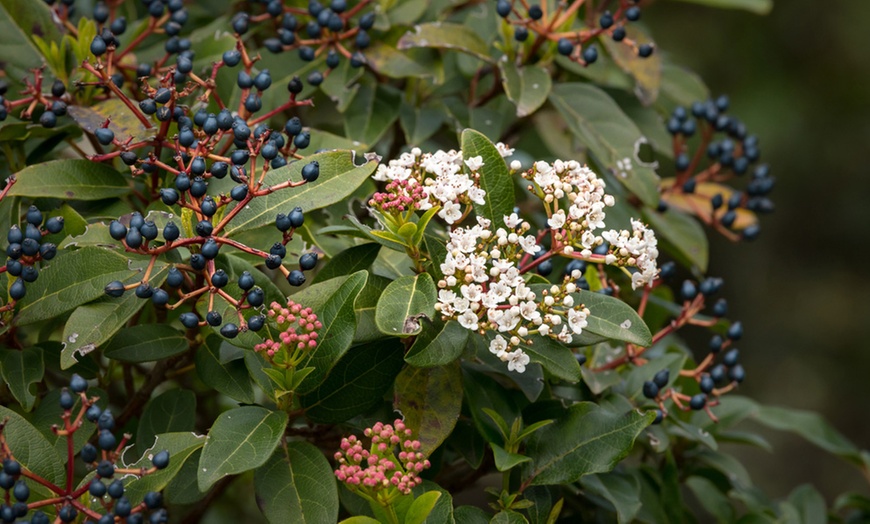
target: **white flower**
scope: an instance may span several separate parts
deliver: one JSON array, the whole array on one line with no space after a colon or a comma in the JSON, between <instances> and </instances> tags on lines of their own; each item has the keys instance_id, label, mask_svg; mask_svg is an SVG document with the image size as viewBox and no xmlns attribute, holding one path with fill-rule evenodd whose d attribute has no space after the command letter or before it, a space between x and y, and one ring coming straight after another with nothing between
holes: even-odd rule
<instances>
[{"instance_id":1,"label":"white flower","mask_svg":"<svg viewBox=\"0 0 870 524\"><path fill-rule=\"evenodd\" d=\"M515 213L513 213L509 216L505 215L503 218L504 223L508 228L515 229L523 224L523 220Z\"/></svg>"},{"instance_id":2,"label":"white flower","mask_svg":"<svg viewBox=\"0 0 870 524\"><path fill-rule=\"evenodd\" d=\"M479 170L484 164L482 156L479 155L465 160L465 164L471 172L475 172Z\"/></svg>"},{"instance_id":3,"label":"white flower","mask_svg":"<svg viewBox=\"0 0 870 524\"><path fill-rule=\"evenodd\" d=\"M509 354L510 356L507 365L509 371L515 371L518 373L523 373L530 360L529 356L521 350L517 349Z\"/></svg>"},{"instance_id":4,"label":"white flower","mask_svg":"<svg viewBox=\"0 0 870 524\"><path fill-rule=\"evenodd\" d=\"M500 335L496 335L494 339L490 343L489 348L490 352L500 357L507 349L507 342L505 338Z\"/></svg>"},{"instance_id":5,"label":"white flower","mask_svg":"<svg viewBox=\"0 0 870 524\"><path fill-rule=\"evenodd\" d=\"M503 158L508 157L513 155L515 150L503 143L499 142L495 144L495 146L499 153Z\"/></svg>"},{"instance_id":6,"label":"white flower","mask_svg":"<svg viewBox=\"0 0 870 524\"><path fill-rule=\"evenodd\" d=\"M442 218L449 224L453 224L462 217L461 206L456 203L447 201L449 202L445 202L443 208L437 214Z\"/></svg>"},{"instance_id":7,"label":"white flower","mask_svg":"<svg viewBox=\"0 0 870 524\"><path fill-rule=\"evenodd\" d=\"M567 311L568 325L575 334L581 334L583 329L587 326L587 315L583 310L571 309Z\"/></svg>"},{"instance_id":8,"label":"white flower","mask_svg":"<svg viewBox=\"0 0 870 524\"><path fill-rule=\"evenodd\" d=\"M531 236L525 236L518 239L520 245L524 252L533 255L542 249L537 243L535 237Z\"/></svg>"},{"instance_id":9,"label":"white flower","mask_svg":"<svg viewBox=\"0 0 870 524\"><path fill-rule=\"evenodd\" d=\"M469 310L467 310L459 316L458 320L461 326L467 329L474 331L478 329L478 316Z\"/></svg>"},{"instance_id":10,"label":"white flower","mask_svg":"<svg viewBox=\"0 0 870 524\"><path fill-rule=\"evenodd\" d=\"M520 171L522 167L522 163L518 160L513 160L510 164L510 169L513 171Z\"/></svg>"},{"instance_id":11,"label":"white flower","mask_svg":"<svg viewBox=\"0 0 870 524\"><path fill-rule=\"evenodd\" d=\"M558 229L562 228L565 224L566 218L565 214L563 210L559 210L552 215L548 220L548 225L553 229Z\"/></svg>"}]
</instances>

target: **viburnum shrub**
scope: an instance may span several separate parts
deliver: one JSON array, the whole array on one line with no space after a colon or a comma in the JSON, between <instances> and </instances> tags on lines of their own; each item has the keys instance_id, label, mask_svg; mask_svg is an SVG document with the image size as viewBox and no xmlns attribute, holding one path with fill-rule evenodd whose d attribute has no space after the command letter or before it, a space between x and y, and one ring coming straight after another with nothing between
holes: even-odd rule
<instances>
[{"instance_id":1,"label":"viburnum shrub","mask_svg":"<svg viewBox=\"0 0 870 524\"><path fill-rule=\"evenodd\" d=\"M429 523L734 520L799 520L828 510L814 487L800 486L784 501L765 497L720 442L767 446L763 438L740 427L744 418L799 434L868 472L869 457L813 413L761 405L737 392L747 376L739 358L744 326L719 293L725 282L708 271L708 233L739 243L758 238L775 179L760 157L760 142L730 110L727 96L712 97L699 77L669 61L640 20L647 3L625 0L425 2L416 0L370 1L0 0L0 175L0 228L6 232L6 260L0 271L8 295L0 310L0 519L4 522L211 522L230 506L243 521ZM870 499L848 493L831 508L831 517L866 518ZM748 335L765 320L747 318Z\"/></svg>"}]
</instances>

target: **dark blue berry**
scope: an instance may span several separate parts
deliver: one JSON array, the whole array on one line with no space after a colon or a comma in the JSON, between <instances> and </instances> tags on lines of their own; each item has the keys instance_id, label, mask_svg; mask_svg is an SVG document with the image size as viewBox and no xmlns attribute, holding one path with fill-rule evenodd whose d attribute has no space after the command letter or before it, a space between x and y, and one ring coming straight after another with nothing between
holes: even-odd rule
<instances>
[{"instance_id":1,"label":"dark blue berry","mask_svg":"<svg viewBox=\"0 0 870 524\"><path fill-rule=\"evenodd\" d=\"M142 244L142 235L138 229L130 228L127 233L125 240L126 243L130 248L135 249L139 248Z\"/></svg>"},{"instance_id":2,"label":"dark blue berry","mask_svg":"<svg viewBox=\"0 0 870 524\"><path fill-rule=\"evenodd\" d=\"M659 388L654 381L644 381L642 391L644 396L649 399L655 399L659 392Z\"/></svg>"},{"instance_id":3,"label":"dark blue berry","mask_svg":"<svg viewBox=\"0 0 870 524\"><path fill-rule=\"evenodd\" d=\"M199 324L199 319L195 313L186 312L180 315L179 319L184 326L189 329L196 328Z\"/></svg>"},{"instance_id":4,"label":"dark blue berry","mask_svg":"<svg viewBox=\"0 0 870 524\"><path fill-rule=\"evenodd\" d=\"M728 372L728 378L733 381L738 383L742 383L745 378L745 372L743 366L738 364L731 368Z\"/></svg>"},{"instance_id":5,"label":"dark blue berry","mask_svg":"<svg viewBox=\"0 0 870 524\"><path fill-rule=\"evenodd\" d=\"M598 57L598 53L597 49L594 45L590 45L583 49L583 59L587 64L591 64L597 61Z\"/></svg>"},{"instance_id":6,"label":"dark blue berry","mask_svg":"<svg viewBox=\"0 0 870 524\"><path fill-rule=\"evenodd\" d=\"M107 492L112 499L118 499L124 496L125 490L123 482L120 480L114 480L108 487Z\"/></svg>"},{"instance_id":7,"label":"dark blue berry","mask_svg":"<svg viewBox=\"0 0 870 524\"><path fill-rule=\"evenodd\" d=\"M276 269L281 266L282 262L281 257L275 254L270 254L264 259L264 263L268 269Z\"/></svg>"},{"instance_id":8,"label":"dark blue berry","mask_svg":"<svg viewBox=\"0 0 870 524\"><path fill-rule=\"evenodd\" d=\"M33 266L23 266L20 277L27 283L35 282L38 278L38 269Z\"/></svg>"},{"instance_id":9,"label":"dark blue berry","mask_svg":"<svg viewBox=\"0 0 870 524\"><path fill-rule=\"evenodd\" d=\"M39 242L31 238L25 238L21 245L22 253L27 256L35 256L39 251Z\"/></svg>"},{"instance_id":10,"label":"dark blue berry","mask_svg":"<svg viewBox=\"0 0 870 524\"><path fill-rule=\"evenodd\" d=\"M171 242L177 239L180 235L180 231L178 227L174 222L170 221L164 226L162 234L164 239L168 242Z\"/></svg>"},{"instance_id":11,"label":"dark blue berry","mask_svg":"<svg viewBox=\"0 0 870 524\"><path fill-rule=\"evenodd\" d=\"M681 290L681 296L682 300L687 301L691 301L697 296L698 292L697 288L694 282L690 280L685 280L682 285Z\"/></svg>"},{"instance_id":12,"label":"dark blue berry","mask_svg":"<svg viewBox=\"0 0 870 524\"><path fill-rule=\"evenodd\" d=\"M135 289L135 293L138 298L144 299L151 298L153 294L153 288L147 283L142 283Z\"/></svg>"},{"instance_id":13,"label":"dark blue berry","mask_svg":"<svg viewBox=\"0 0 870 524\"><path fill-rule=\"evenodd\" d=\"M107 46L105 41L100 35L96 35L93 39L90 45L90 52L96 56L100 56L107 51Z\"/></svg>"},{"instance_id":14,"label":"dark blue berry","mask_svg":"<svg viewBox=\"0 0 870 524\"><path fill-rule=\"evenodd\" d=\"M548 259L538 264L536 270L538 274L545 277L552 273L553 267L552 261Z\"/></svg>"},{"instance_id":15,"label":"dark blue berry","mask_svg":"<svg viewBox=\"0 0 870 524\"><path fill-rule=\"evenodd\" d=\"M201 253L204 258L211 260L216 258L219 253L220 246L214 239L210 238L203 243L201 250Z\"/></svg>"},{"instance_id":16,"label":"dark blue berry","mask_svg":"<svg viewBox=\"0 0 870 524\"><path fill-rule=\"evenodd\" d=\"M557 43L557 52L563 56L567 56L571 55L574 49L574 45L571 41L566 38L560 38Z\"/></svg>"},{"instance_id":17,"label":"dark blue berry","mask_svg":"<svg viewBox=\"0 0 870 524\"><path fill-rule=\"evenodd\" d=\"M723 317L727 315L728 311L727 302L725 298L719 298L714 304L712 310L713 315L717 317Z\"/></svg>"},{"instance_id":18,"label":"dark blue berry","mask_svg":"<svg viewBox=\"0 0 870 524\"><path fill-rule=\"evenodd\" d=\"M264 327L265 323L265 316L261 315L257 315L248 319L247 325L249 330L254 331L258 331Z\"/></svg>"},{"instance_id":19,"label":"dark blue berry","mask_svg":"<svg viewBox=\"0 0 870 524\"><path fill-rule=\"evenodd\" d=\"M759 235L761 230L760 225L757 224L753 224L748 226L743 230L742 234L742 238L746 239L747 241L751 241L756 239Z\"/></svg>"},{"instance_id":20,"label":"dark blue berry","mask_svg":"<svg viewBox=\"0 0 870 524\"><path fill-rule=\"evenodd\" d=\"M211 221L207 220L201 220L196 224L195 228L196 234L203 237L207 237L211 235L213 230L213 225Z\"/></svg>"},{"instance_id":21,"label":"dark blue berry","mask_svg":"<svg viewBox=\"0 0 870 524\"><path fill-rule=\"evenodd\" d=\"M146 220L140 228L140 232L145 240L152 240L156 238L158 234L158 229L155 223L150 220Z\"/></svg>"},{"instance_id":22,"label":"dark blue berry","mask_svg":"<svg viewBox=\"0 0 870 524\"><path fill-rule=\"evenodd\" d=\"M222 321L222 316L216 311L209 311L206 316L206 322L211 326L215 327L221 325Z\"/></svg>"},{"instance_id":23,"label":"dark blue berry","mask_svg":"<svg viewBox=\"0 0 870 524\"><path fill-rule=\"evenodd\" d=\"M735 348L725 353L723 357L723 361L722 361L725 366L732 367L738 363L739 359L739 350Z\"/></svg>"},{"instance_id":24,"label":"dark blue berry","mask_svg":"<svg viewBox=\"0 0 870 524\"><path fill-rule=\"evenodd\" d=\"M232 323L228 323L221 327L220 331L221 335L227 338L234 338L238 335L239 331L239 327Z\"/></svg>"},{"instance_id":25,"label":"dark blue berry","mask_svg":"<svg viewBox=\"0 0 870 524\"><path fill-rule=\"evenodd\" d=\"M669 373L669 369L665 368L656 373L653 379L653 381L660 389L666 387L669 381L670 376Z\"/></svg>"},{"instance_id":26,"label":"dark blue berry","mask_svg":"<svg viewBox=\"0 0 870 524\"><path fill-rule=\"evenodd\" d=\"M21 243L24 238L24 234L21 230L18 225L11 226L7 235L7 239L9 243Z\"/></svg>"},{"instance_id":27,"label":"dark blue berry","mask_svg":"<svg viewBox=\"0 0 870 524\"><path fill-rule=\"evenodd\" d=\"M299 207L295 207L288 216L290 223L293 228L298 228L302 226L304 222L304 215L302 209Z\"/></svg>"},{"instance_id":28,"label":"dark blue berry","mask_svg":"<svg viewBox=\"0 0 870 524\"><path fill-rule=\"evenodd\" d=\"M155 455L152 459L152 465L158 469L162 469L166 468L169 464L170 456L168 450L163 450Z\"/></svg>"},{"instance_id":29,"label":"dark blue berry","mask_svg":"<svg viewBox=\"0 0 870 524\"><path fill-rule=\"evenodd\" d=\"M361 29L357 34L355 41L356 47L361 50L366 49L371 44L371 39L367 31Z\"/></svg>"},{"instance_id":30,"label":"dark blue berry","mask_svg":"<svg viewBox=\"0 0 870 524\"><path fill-rule=\"evenodd\" d=\"M205 195L207 191L207 184L205 180L201 177L195 177L192 181L189 190L192 197L199 198Z\"/></svg>"},{"instance_id":31,"label":"dark blue berry","mask_svg":"<svg viewBox=\"0 0 870 524\"><path fill-rule=\"evenodd\" d=\"M114 450L117 444L117 440L112 432L108 430L101 430L98 439L98 446L102 449L106 451L110 451Z\"/></svg>"},{"instance_id":32,"label":"dark blue berry","mask_svg":"<svg viewBox=\"0 0 870 524\"><path fill-rule=\"evenodd\" d=\"M300 268L304 271L310 270L314 268L318 261L318 255L313 252L303 254L300 258L299 263Z\"/></svg>"},{"instance_id":33,"label":"dark blue berry","mask_svg":"<svg viewBox=\"0 0 870 524\"><path fill-rule=\"evenodd\" d=\"M628 8L625 12L625 16L627 20L632 21L636 21L640 19L641 12L639 7L633 6Z\"/></svg>"},{"instance_id":34,"label":"dark blue berry","mask_svg":"<svg viewBox=\"0 0 870 524\"><path fill-rule=\"evenodd\" d=\"M324 78L323 74L319 71L313 71L308 75L307 80L309 84L316 87L323 83Z\"/></svg>"},{"instance_id":35,"label":"dark blue berry","mask_svg":"<svg viewBox=\"0 0 870 524\"><path fill-rule=\"evenodd\" d=\"M101 478L111 478L114 476L115 468L114 464L107 460L102 460L97 467L97 475Z\"/></svg>"},{"instance_id":36,"label":"dark blue berry","mask_svg":"<svg viewBox=\"0 0 870 524\"><path fill-rule=\"evenodd\" d=\"M80 453L81 458L84 462L89 464L94 462L97 458L98 454L98 450L93 444L87 443L82 449Z\"/></svg>"},{"instance_id":37,"label":"dark blue berry","mask_svg":"<svg viewBox=\"0 0 870 524\"><path fill-rule=\"evenodd\" d=\"M245 185L240 185L233 187L230 193L231 198L236 201L242 201L247 197L248 193L248 187Z\"/></svg>"},{"instance_id":38,"label":"dark blue berry","mask_svg":"<svg viewBox=\"0 0 870 524\"><path fill-rule=\"evenodd\" d=\"M61 393L59 400L60 405L62 409L67 410L72 409L75 403L75 398L65 387Z\"/></svg>"},{"instance_id":39,"label":"dark blue berry","mask_svg":"<svg viewBox=\"0 0 870 524\"><path fill-rule=\"evenodd\" d=\"M165 290L157 288L159 289L155 289L151 298L153 303L157 306L163 306L167 304L170 298L168 293Z\"/></svg>"},{"instance_id":40,"label":"dark blue berry","mask_svg":"<svg viewBox=\"0 0 870 524\"><path fill-rule=\"evenodd\" d=\"M694 410L700 410L704 408L706 404L707 399L705 394L701 393L695 395L691 398L689 403L689 407Z\"/></svg>"},{"instance_id":41,"label":"dark blue berry","mask_svg":"<svg viewBox=\"0 0 870 524\"><path fill-rule=\"evenodd\" d=\"M533 20L540 20L543 16L543 11L540 5L536 4L530 6L528 10L528 16Z\"/></svg>"},{"instance_id":42,"label":"dark blue berry","mask_svg":"<svg viewBox=\"0 0 870 524\"><path fill-rule=\"evenodd\" d=\"M19 300L23 298L26 294L26 290L25 285L22 279L16 279L16 281L11 285L9 289L9 293L10 297L14 300Z\"/></svg>"},{"instance_id":43,"label":"dark blue berry","mask_svg":"<svg viewBox=\"0 0 870 524\"><path fill-rule=\"evenodd\" d=\"M102 412L98 420L98 428L102 430L113 430L115 426L115 421L113 415L111 411L108 409Z\"/></svg>"},{"instance_id":44,"label":"dark blue berry","mask_svg":"<svg viewBox=\"0 0 870 524\"><path fill-rule=\"evenodd\" d=\"M226 272L222 269L217 269L214 273L211 278L212 283L215 287L220 288L224 287L229 283L229 278Z\"/></svg>"},{"instance_id":45,"label":"dark blue berry","mask_svg":"<svg viewBox=\"0 0 870 524\"><path fill-rule=\"evenodd\" d=\"M114 133L111 129L107 128L99 128L94 131L94 133L99 143L103 145L108 145L112 143L114 139Z\"/></svg>"},{"instance_id":46,"label":"dark blue berry","mask_svg":"<svg viewBox=\"0 0 870 524\"><path fill-rule=\"evenodd\" d=\"M642 58L646 58L652 55L654 50L653 46L649 44L643 44L638 47L638 56Z\"/></svg>"},{"instance_id":47,"label":"dark blue berry","mask_svg":"<svg viewBox=\"0 0 870 524\"><path fill-rule=\"evenodd\" d=\"M270 249L270 254L275 255L281 259L283 259L286 255L286 248L283 243L279 242L275 242ZM316 263L316 257L315 259L315 265Z\"/></svg>"},{"instance_id":48,"label":"dark blue berry","mask_svg":"<svg viewBox=\"0 0 870 524\"><path fill-rule=\"evenodd\" d=\"M320 167L318 161L312 161L303 167L301 174L303 179L307 182L312 182L316 181L319 176L320 172Z\"/></svg>"},{"instance_id":49,"label":"dark blue berry","mask_svg":"<svg viewBox=\"0 0 870 524\"><path fill-rule=\"evenodd\" d=\"M249 93L245 100L244 106L246 110L250 113L254 113L258 111L262 108L262 101L259 95L255 93Z\"/></svg>"},{"instance_id":50,"label":"dark blue berry","mask_svg":"<svg viewBox=\"0 0 870 524\"><path fill-rule=\"evenodd\" d=\"M62 231L64 226L64 218L59 216L55 217L49 218L45 225L46 229L50 233L54 234L58 233Z\"/></svg>"},{"instance_id":51,"label":"dark blue berry","mask_svg":"<svg viewBox=\"0 0 870 524\"><path fill-rule=\"evenodd\" d=\"M116 501L114 508L114 513L116 516L124 518L130 516L132 509L132 504L126 497L122 497Z\"/></svg>"},{"instance_id":52,"label":"dark blue berry","mask_svg":"<svg viewBox=\"0 0 870 524\"><path fill-rule=\"evenodd\" d=\"M78 513L76 509L71 505L67 504L62 507L58 512L58 518L63 522L72 522L76 520Z\"/></svg>"},{"instance_id":53,"label":"dark blue berry","mask_svg":"<svg viewBox=\"0 0 870 524\"><path fill-rule=\"evenodd\" d=\"M715 387L715 382L710 375L705 374L701 378L700 383L699 381L699 386L702 392L706 394L710 394Z\"/></svg>"},{"instance_id":54,"label":"dark blue berry","mask_svg":"<svg viewBox=\"0 0 870 524\"><path fill-rule=\"evenodd\" d=\"M742 323L738 321L733 323L727 330L727 336L730 340L735 341L741 339L743 334L743 328Z\"/></svg>"},{"instance_id":55,"label":"dark blue berry","mask_svg":"<svg viewBox=\"0 0 870 524\"><path fill-rule=\"evenodd\" d=\"M102 410L96 404L92 404L86 411L85 415L88 421L95 423L99 420L100 415L102 414Z\"/></svg>"},{"instance_id":56,"label":"dark blue berry","mask_svg":"<svg viewBox=\"0 0 870 524\"><path fill-rule=\"evenodd\" d=\"M7 259L6 265L6 269L7 273L13 276L20 276L24 267L18 260L13 259L9 258L11 259Z\"/></svg>"},{"instance_id":57,"label":"dark blue berry","mask_svg":"<svg viewBox=\"0 0 870 524\"><path fill-rule=\"evenodd\" d=\"M621 26L615 28L612 32L612 39L616 42L620 42L625 39L626 35L626 30Z\"/></svg>"},{"instance_id":58,"label":"dark blue berry","mask_svg":"<svg viewBox=\"0 0 870 524\"><path fill-rule=\"evenodd\" d=\"M245 13L237 13L233 18L231 23L234 31L239 34L243 34L248 31L249 23L249 16Z\"/></svg>"},{"instance_id":59,"label":"dark blue berry","mask_svg":"<svg viewBox=\"0 0 870 524\"><path fill-rule=\"evenodd\" d=\"M306 280L305 276L301 271L297 270L292 270L287 277L288 283L292 286L300 286L304 284Z\"/></svg>"},{"instance_id":60,"label":"dark blue berry","mask_svg":"<svg viewBox=\"0 0 870 524\"><path fill-rule=\"evenodd\" d=\"M205 268L207 261L206 257L201 254L191 254L190 264L193 269L199 271Z\"/></svg>"},{"instance_id":61,"label":"dark blue berry","mask_svg":"<svg viewBox=\"0 0 870 524\"><path fill-rule=\"evenodd\" d=\"M148 509L156 509L162 507L163 503L163 499L162 494L158 492L151 491L146 493L143 500L145 504Z\"/></svg>"},{"instance_id":62,"label":"dark blue berry","mask_svg":"<svg viewBox=\"0 0 870 524\"><path fill-rule=\"evenodd\" d=\"M264 292L259 288L253 288L247 295L247 300L249 304L253 307L260 307L264 302Z\"/></svg>"},{"instance_id":63,"label":"dark blue berry","mask_svg":"<svg viewBox=\"0 0 870 524\"><path fill-rule=\"evenodd\" d=\"M84 392L88 389L88 384L86 380L78 374L74 373L70 380L70 388L73 392L78 393Z\"/></svg>"}]
</instances>

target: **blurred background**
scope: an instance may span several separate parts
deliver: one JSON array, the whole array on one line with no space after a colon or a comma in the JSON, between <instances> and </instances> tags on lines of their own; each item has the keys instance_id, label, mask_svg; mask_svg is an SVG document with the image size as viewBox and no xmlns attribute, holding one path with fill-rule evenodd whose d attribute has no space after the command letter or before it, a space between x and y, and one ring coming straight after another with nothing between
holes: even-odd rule
<instances>
[{"instance_id":1,"label":"blurred background","mask_svg":"<svg viewBox=\"0 0 870 524\"><path fill-rule=\"evenodd\" d=\"M743 321L747 334L739 346L748 375L740 393L764 403L818 411L861 448L870 448L870 343L866 343L870 314L870 274L865 266L866 241L870 241L870 174L865 157L870 138L870 2L863 0L833 2L813 0L775 0L773 12L761 17L745 11L712 9L680 1L660 1L643 13L659 47L673 59L700 74L714 95L729 94L733 105L730 113L742 119L761 140L762 160L770 164L778 182L773 195L778 211L762 218L763 236L754 243L735 246L713 235L710 273L726 278L725 295L735 317ZM857 469L790 434L764 431L775 452L743 448L736 450L758 485L771 496L783 497L801 483L812 482L830 501L846 489L869 493L870 487Z\"/></svg>"}]
</instances>

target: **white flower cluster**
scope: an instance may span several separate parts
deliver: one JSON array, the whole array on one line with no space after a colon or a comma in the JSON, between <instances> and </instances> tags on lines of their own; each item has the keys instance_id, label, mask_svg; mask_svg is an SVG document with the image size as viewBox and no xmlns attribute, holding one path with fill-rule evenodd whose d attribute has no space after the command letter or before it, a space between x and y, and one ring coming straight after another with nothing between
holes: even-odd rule
<instances>
[{"instance_id":1,"label":"white flower cluster","mask_svg":"<svg viewBox=\"0 0 870 524\"><path fill-rule=\"evenodd\" d=\"M401 190L416 201L416 209L425 210L437 205L441 207L437 214L449 224L453 224L463 218L463 205L484 204L486 192L478 186L479 171L484 164L482 157L478 156L465 159L461 151L450 150L424 154L419 148L414 148L409 152L401 154L398 159L390 160L388 164L380 164L373 176L375 180L384 182L399 181L408 182L400 186ZM513 155L513 150L500 143L496 146L502 156ZM423 188L422 194L411 192L416 185Z\"/></svg>"},{"instance_id":2,"label":"white flower cluster","mask_svg":"<svg viewBox=\"0 0 870 524\"><path fill-rule=\"evenodd\" d=\"M523 372L530 358L518 346L534 334L552 337L567 344L586 327L589 311L583 305L575 305L571 294L577 290L576 285L569 281L544 291L541 298L527 285L517 264L535 254L541 249L532 235L524 235L531 227L516 215L504 216L504 226L492 231L490 221L479 217L476 226L451 230L445 261L439 266L445 277L437 284L440 288L436 308L445 319L454 318L466 329L479 332L494 331L498 333L490 343L490 350L506 363L511 371Z\"/></svg>"},{"instance_id":3,"label":"white flower cluster","mask_svg":"<svg viewBox=\"0 0 870 524\"><path fill-rule=\"evenodd\" d=\"M638 271L632 274L632 287L636 289L650 283L657 276L657 258L658 254L657 241L654 231L638 220L631 219L633 231L631 232L624 230L619 231L611 230L602 233L602 237L611 244L611 249L605 260L607 264L618 264L636 267Z\"/></svg>"},{"instance_id":4,"label":"white flower cluster","mask_svg":"<svg viewBox=\"0 0 870 524\"><path fill-rule=\"evenodd\" d=\"M654 232L639 221L632 220L633 232L610 230L596 235L596 230L605 229L605 208L615 205L614 197L605 193L605 183L591 170L575 161L556 160L552 165L539 160L524 176L535 184L529 187L537 194L542 195L548 210L548 226L554 231L554 235L564 254L571 256L577 249L582 258L591 259L594 248L606 241L612 244L604 263L636 267L639 271L632 274L632 287L636 289L649 283L656 277L657 242Z\"/></svg>"}]
</instances>

